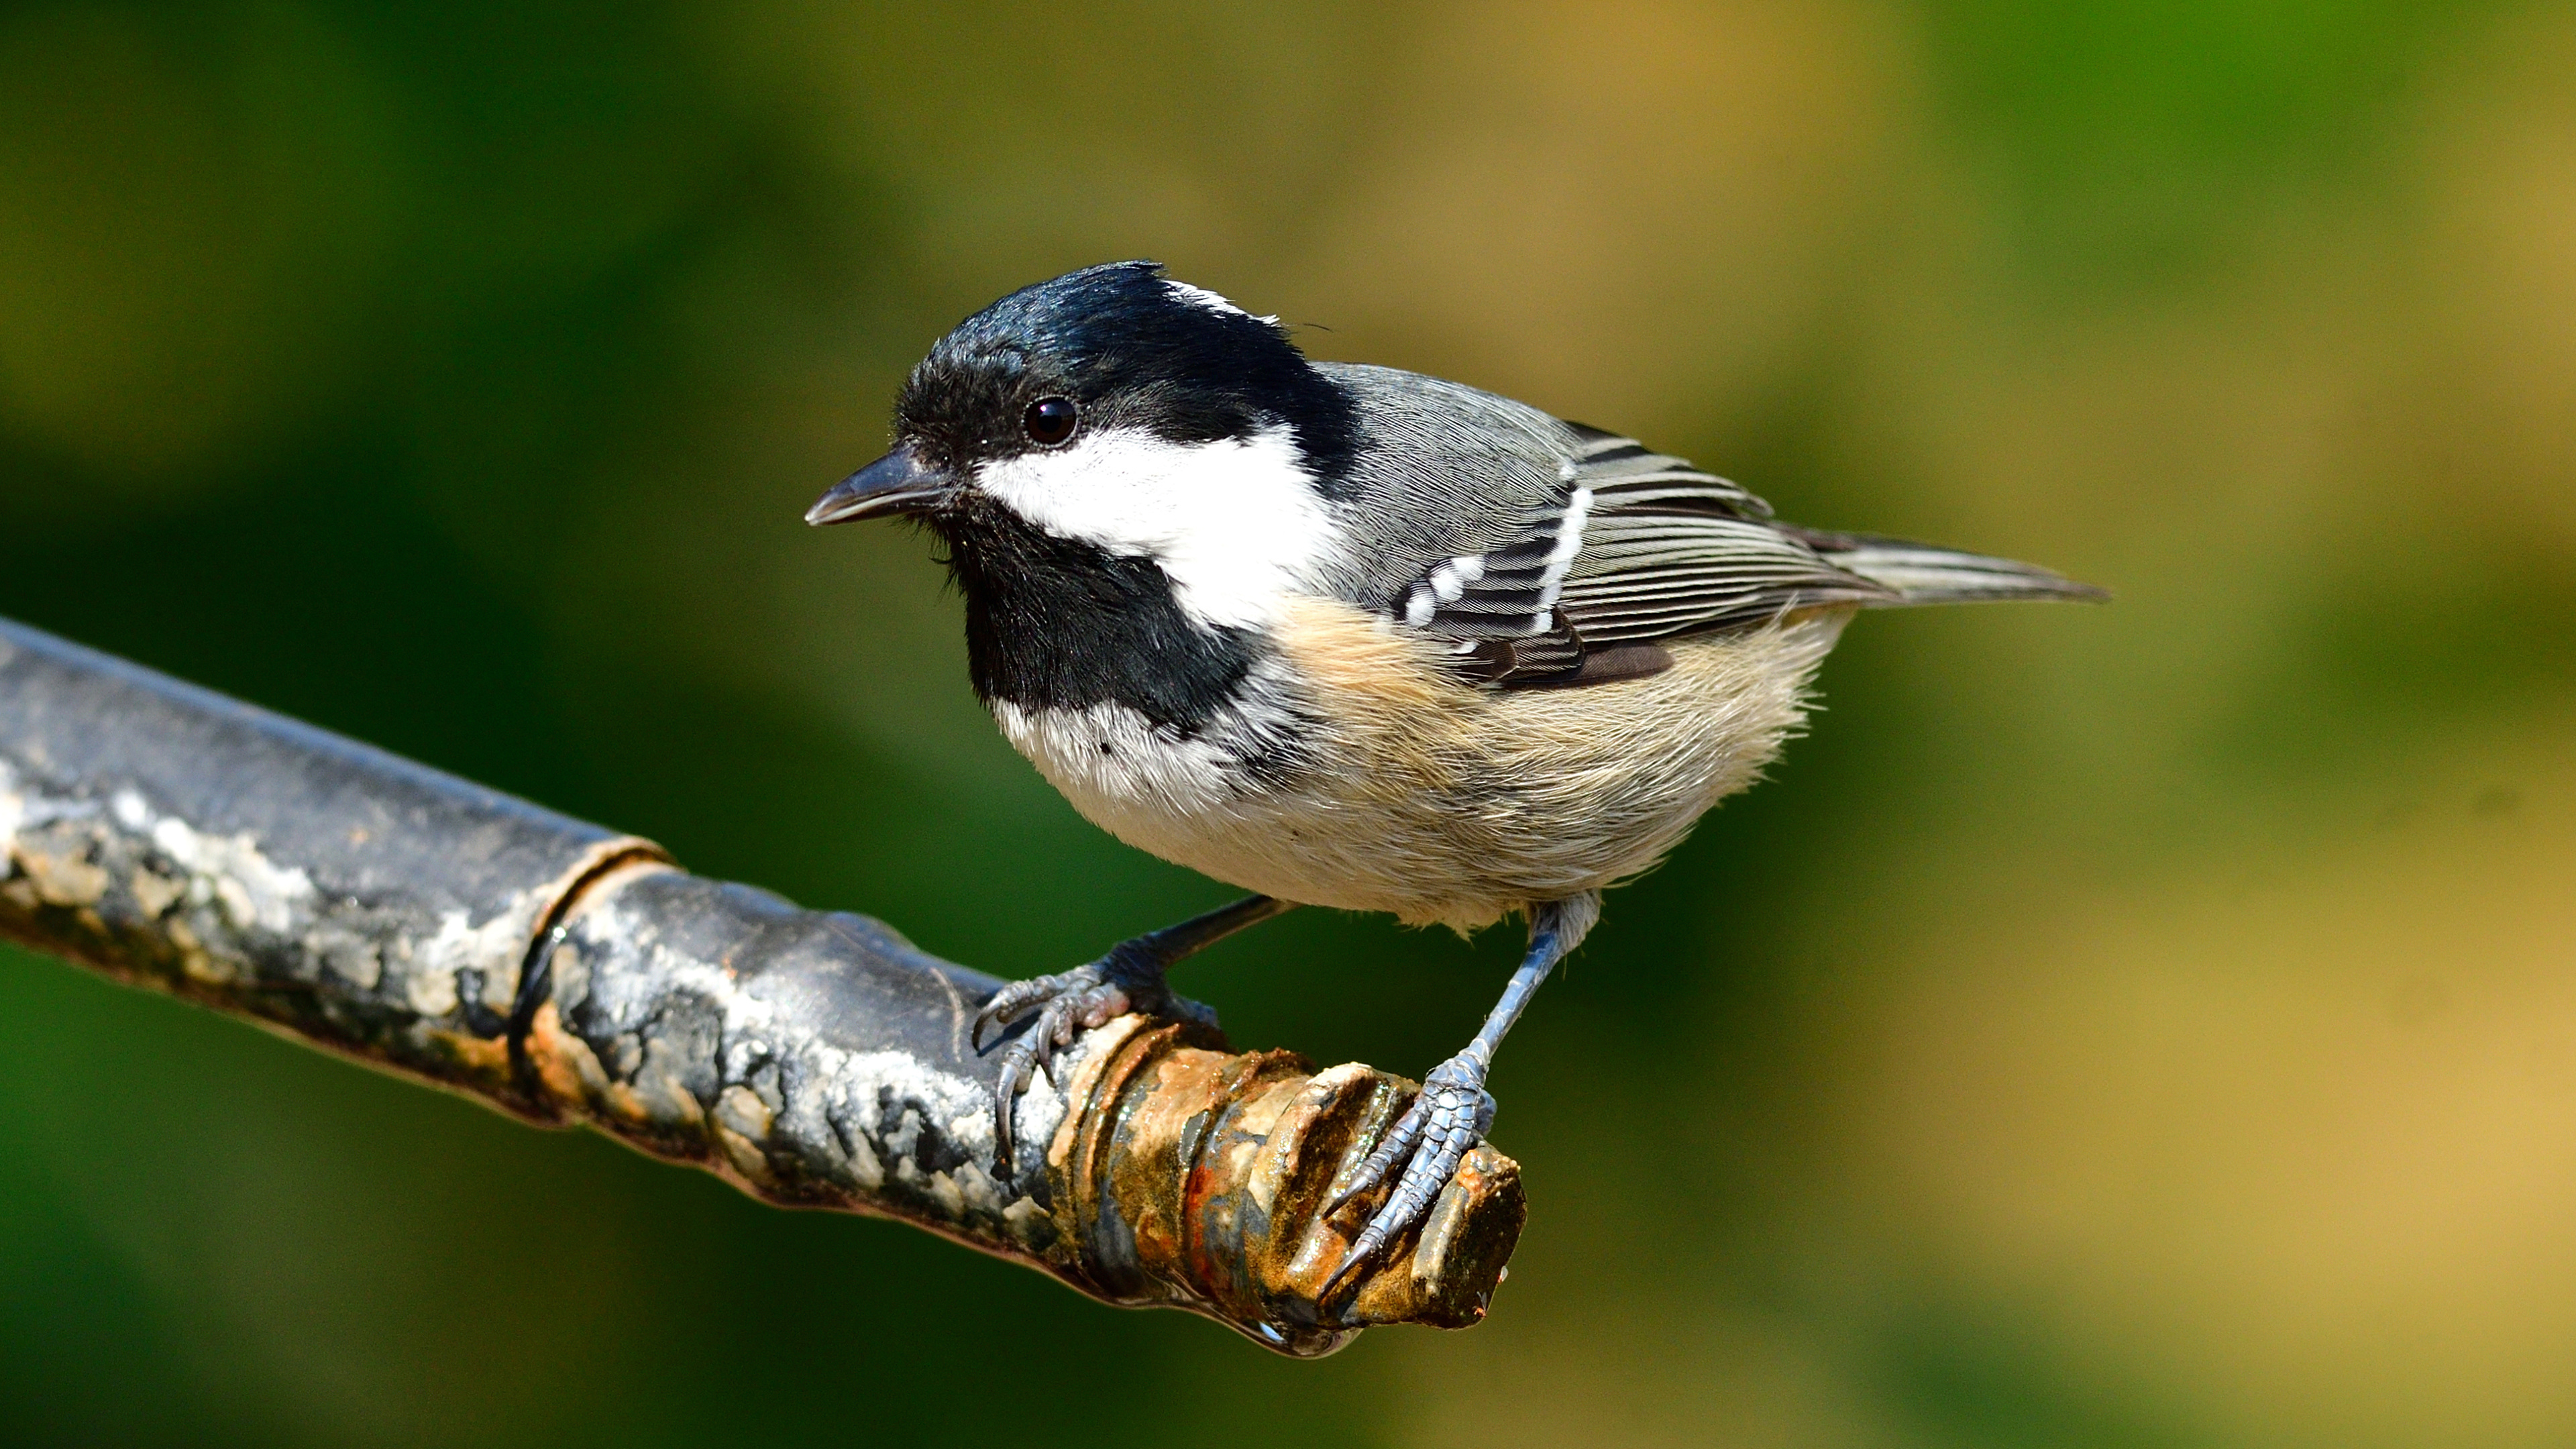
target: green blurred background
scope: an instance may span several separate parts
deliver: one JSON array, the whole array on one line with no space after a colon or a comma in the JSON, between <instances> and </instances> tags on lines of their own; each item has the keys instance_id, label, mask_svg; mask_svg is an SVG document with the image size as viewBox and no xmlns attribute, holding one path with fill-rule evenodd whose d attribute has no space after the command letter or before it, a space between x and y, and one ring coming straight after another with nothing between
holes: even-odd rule
<instances>
[{"instance_id":1,"label":"green blurred background","mask_svg":"<svg viewBox=\"0 0 2576 1449\"><path fill-rule=\"evenodd\" d=\"M1456 376L1696 457L1812 524L1898 532L2042 561L2117 589L2115 607L1959 610L1862 619L1830 665L1812 737L1612 911L1502 1055L1498 1142L1527 1165L1534 1216L1492 1321L1465 1335L1381 1330L1324 1364L1289 1364L1181 1314L1120 1312L894 1224L773 1211L588 1135L549 1135L28 955L0 953L0 1438L59 1444L1142 1442L1213 1437L1399 1445L2567 1445L2576 1431L2576 5L2405 0L1739 0L1538 5L426 4L9 5L0 41L0 612L668 844L691 867L888 918L935 951L1008 975L1061 967L1227 893L1089 829L997 739L966 688L957 611L917 535L800 524L819 488L878 450L900 373L946 325L1004 291L1082 263L1141 255L1301 325L1311 350ZM1473 1029L1514 948L1315 914L1270 927L1187 970L1241 1043L1423 1071Z\"/></svg>"}]
</instances>

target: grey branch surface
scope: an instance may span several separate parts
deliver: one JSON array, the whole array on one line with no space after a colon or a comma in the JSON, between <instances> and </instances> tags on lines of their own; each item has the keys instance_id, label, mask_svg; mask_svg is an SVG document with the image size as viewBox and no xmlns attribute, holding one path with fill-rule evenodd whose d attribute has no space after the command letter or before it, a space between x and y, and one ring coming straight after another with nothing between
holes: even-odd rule
<instances>
[{"instance_id":1,"label":"grey branch surface","mask_svg":"<svg viewBox=\"0 0 2576 1449\"><path fill-rule=\"evenodd\" d=\"M1465 1326L1481 1319L1526 1216L1516 1164L1483 1146L1462 1166L1419 1236L1363 1282L1320 1304L1314 1296L1375 1203L1374 1193L1327 1215L1333 1184L1362 1159L1418 1089L1358 1064L1321 1071L1291 1052L1231 1054L1213 1031L1129 1016L1087 1036L1019 1101L1017 1161L996 1162L991 1062L968 1043L968 1023L997 980L923 954L887 926L857 915L803 910L766 891L687 875L659 849L0 619L0 936L211 1007L545 1124L587 1123L659 1158L706 1167L766 1201L891 1216L1043 1270L1105 1302L1188 1307L1292 1355L1325 1354L1371 1323Z\"/></svg>"}]
</instances>

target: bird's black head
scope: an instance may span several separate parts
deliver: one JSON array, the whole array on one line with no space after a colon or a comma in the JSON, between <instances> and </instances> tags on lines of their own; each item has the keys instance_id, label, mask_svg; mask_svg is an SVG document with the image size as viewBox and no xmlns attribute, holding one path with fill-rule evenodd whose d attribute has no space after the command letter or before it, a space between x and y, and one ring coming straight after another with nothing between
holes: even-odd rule
<instances>
[{"instance_id":1,"label":"bird's black head","mask_svg":"<svg viewBox=\"0 0 2576 1449\"><path fill-rule=\"evenodd\" d=\"M1103 437L1149 439L1181 446L1249 439L1285 427L1305 470L1322 483L1345 473L1357 436L1351 403L1311 367L1275 318L1256 317L1214 293L1169 280L1152 261L1132 261L1090 267L1015 292L965 320L937 343L909 376L896 405L897 449L826 496L808 516L816 524L897 513L927 516L936 524L950 508L966 503L979 469Z\"/></svg>"},{"instance_id":2,"label":"bird's black head","mask_svg":"<svg viewBox=\"0 0 2576 1449\"><path fill-rule=\"evenodd\" d=\"M834 488L806 516L815 524L900 513L924 520L947 540L949 564L965 600L970 669L985 699L1022 710L1119 704L1166 730L1189 735L1215 716L1249 669L1270 614L1335 544L1329 501L1359 447L1357 409L1343 390L1307 363L1274 318L1256 317L1213 293L1164 279L1155 263L1131 262L1089 268L1014 293L960 324L914 369L897 402L895 450Z\"/></svg>"}]
</instances>

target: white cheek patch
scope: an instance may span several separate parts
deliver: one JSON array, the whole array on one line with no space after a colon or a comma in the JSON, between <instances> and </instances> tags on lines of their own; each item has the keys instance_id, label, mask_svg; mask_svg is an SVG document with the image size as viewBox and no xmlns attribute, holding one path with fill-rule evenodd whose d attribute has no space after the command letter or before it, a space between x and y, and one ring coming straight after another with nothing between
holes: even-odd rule
<instances>
[{"instance_id":1,"label":"white cheek patch","mask_svg":"<svg viewBox=\"0 0 2576 1449\"><path fill-rule=\"evenodd\" d=\"M980 489L1033 524L1059 536L1086 541L1123 556L1152 558L1163 568L1183 609L1209 625L1247 627L1267 623L1281 594L1299 589L1327 545L1328 514L1313 479L1303 466L1288 429L1281 425L1244 439L1178 445L1139 431L1117 430L1086 435L1069 447L983 464L976 471Z\"/></svg>"}]
</instances>

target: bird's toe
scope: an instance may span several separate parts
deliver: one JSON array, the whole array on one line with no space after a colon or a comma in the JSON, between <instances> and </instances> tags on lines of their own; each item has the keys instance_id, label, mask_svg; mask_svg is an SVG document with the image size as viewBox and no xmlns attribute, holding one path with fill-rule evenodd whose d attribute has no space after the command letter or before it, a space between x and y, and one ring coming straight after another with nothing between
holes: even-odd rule
<instances>
[{"instance_id":1,"label":"bird's toe","mask_svg":"<svg viewBox=\"0 0 2576 1449\"><path fill-rule=\"evenodd\" d=\"M1131 962L1115 954L1064 972L1030 978L1005 985L978 1011L969 1035L978 1051L984 1051L987 1033L1005 1032L1025 1019L1027 1026L1001 1043L995 1089L997 1160L1006 1167L1016 1159L1013 1119L1017 1098L1029 1089L1038 1072L1051 1070L1057 1051L1072 1046L1081 1034L1134 1011L1214 1027L1218 1019L1210 1008L1171 993L1159 968Z\"/></svg>"},{"instance_id":2,"label":"bird's toe","mask_svg":"<svg viewBox=\"0 0 2576 1449\"><path fill-rule=\"evenodd\" d=\"M1423 1089L1392 1129L1337 1192L1329 1210L1334 1211L1372 1191L1393 1173L1394 1184L1319 1292L1319 1299L1330 1299L1427 1216L1466 1155L1482 1141L1495 1115L1495 1101L1484 1088L1485 1067L1480 1058L1462 1054L1440 1065L1425 1080Z\"/></svg>"}]
</instances>

